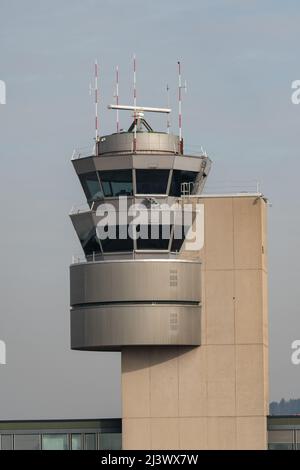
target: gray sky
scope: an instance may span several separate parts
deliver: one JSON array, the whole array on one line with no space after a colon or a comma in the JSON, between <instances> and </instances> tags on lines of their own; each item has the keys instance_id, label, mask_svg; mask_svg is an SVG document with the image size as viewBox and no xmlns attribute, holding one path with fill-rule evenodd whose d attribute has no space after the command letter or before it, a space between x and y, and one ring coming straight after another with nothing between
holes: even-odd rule
<instances>
[{"instance_id":1,"label":"gray sky","mask_svg":"<svg viewBox=\"0 0 300 470\"><path fill-rule=\"evenodd\" d=\"M137 54L138 104L164 106L166 102L165 85L170 84L173 103L176 107L177 59L182 59L183 74L188 84L188 92L184 99L183 133L187 146L204 146L214 161L210 185L227 180L240 181L260 179L263 191L273 204L269 216L270 317L270 346L271 399L300 397L300 367L290 365L291 341L300 338L299 293L300 238L299 205L299 139L300 107L291 103L291 81L300 78L299 59L300 6L297 0L204 0L126 1L60 0L42 1L0 0L0 78L7 84L7 105L0 105L1 207L0 279L1 297L0 338L7 343L7 366L0 366L0 419L83 417L111 417L120 415L120 354L76 352L69 350L69 293L68 268L72 255L81 251L68 216L71 205L84 202L83 194L70 162L73 147L91 146L93 137L93 104L87 90L93 71L93 61L97 56L101 69L101 94L105 107L112 99L115 64L119 64L121 102L132 102L131 61L133 52ZM101 118L102 134L115 130L115 115L103 107ZM122 115L122 126L127 127L128 117ZM165 126L163 119L159 118L156 125ZM177 119L175 112L173 118L175 132Z\"/></svg>"}]
</instances>

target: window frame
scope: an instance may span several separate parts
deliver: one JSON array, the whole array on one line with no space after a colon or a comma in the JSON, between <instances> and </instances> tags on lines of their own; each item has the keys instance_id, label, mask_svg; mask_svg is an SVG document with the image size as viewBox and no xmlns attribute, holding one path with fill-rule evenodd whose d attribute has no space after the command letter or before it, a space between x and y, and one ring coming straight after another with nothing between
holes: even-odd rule
<instances>
[{"instance_id":1,"label":"window frame","mask_svg":"<svg viewBox=\"0 0 300 470\"><path fill-rule=\"evenodd\" d=\"M104 198L107 199L114 199L120 197L125 196L129 198L134 197L135 191L133 173L133 169L131 168L123 168L121 169L100 170L97 170L98 179L99 179L101 186ZM103 183L107 183L109 182L105 181L104 180L102 184L102 176L100 176L104 173L115 173L117 174L121 172L127 172L129 175L131 172L131 181L129 181L129 185L131 182L132 188L131 194L122 194L114 195L112 192L110 195L106 195ZM112 191L112 187L111 185L111 189ZM119 182L114 182L117 183Z\"/></svg>"},{"instance_id":2,"label":"window frame","mask_svg":"<svg viewBox=\"0 0 300 470\"><path fill-rule=\"evenodd\" d=\"M98 171L94 170L95 171L91 171L84 173L82 173L78 175L79 179L88 203L91 203L95 201L100 200L105 197L104 194L103 188L98 174ZM102 192L102 197L97 198L91 197L88 198L87 196L86 189L89 194L90 192L86 181L84 182L81 180L85 177L90 174L94 174L92 173L96 174L96 177L100 188L101 194Z\"/></svg>"}]
</instances>

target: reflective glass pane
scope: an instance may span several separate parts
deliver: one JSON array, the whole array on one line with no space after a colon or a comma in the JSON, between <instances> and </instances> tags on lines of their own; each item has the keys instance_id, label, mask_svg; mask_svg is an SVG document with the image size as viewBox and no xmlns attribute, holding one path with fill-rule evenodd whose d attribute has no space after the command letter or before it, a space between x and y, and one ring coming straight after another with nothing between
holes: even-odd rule
<instances>
[{"instance_id":1,"label":"reflective glass pane","mask_svg":"<svg viewBox=\"0 0 300 470\"><path fill-rule=\"evenodd\" d=\"M268 431L268 438L269 446L268 444L269 449L278 450L286 450L293 449L293 430L283 429L281 430L272 430Z\"/></svg>"},{"instance_id":2,"label":"reflective glass pane","mask_svg":"<svg viewBox=\"0 0 300 470\"><path fill-rule=\"evenodd\" d=\"M43 435L42 436L42 450L67 450L68 448L67 435L65 434L45 434Z\"/></svg>"},{"instance_id":3,"label":"reflective glass pane","mask_svg":"<svg viewBox=\"0 0 300 470\"><path fill-rule=\"evenodd\" d=\"M178 196L178 198L181 194L181 187L182 183L191 183L190 186L190 192L192 192L193 186L194 183L198 174L198 172L194 172L182 170L174 170L173 172L170 190L170 196Z\"/></svg>"},{"instance_id":4,"label":"reflective glass pane","mask_svg":"<svg viewBox=\"0 0 300 470\"><path fill-rule=\"evenodd\" d=\"M293 430L285 429L282 429L278 430L269 430L268 432L268 436L269 442L280 443L286 443L293 442Z\"/></svg>"},{"instance_id":5,"label":"reflective glass pane","mask_svg":"<svg viewBox=\"0 0 300 470\"><path fill-rule=\"evenodd\" d=\"M80 450L82 448L81 439L81 434L72 434L71 439L71 446L72 450Z\"/></svg>"},{"instance_id":6,"label":"reflective glass pane","mask_svg":"<svg viewBox=\"0 0 300 470\"><path fill-rule=\"evenodd\" d=\"M174 230L173 237L171 247L171 252L179 252L185 239L185 235L188 231L189 227L187 226L180 225L176 225L174 226Z\"/></svg>"},{"instance_id":7,"label":"reflective glass pane","mask_svg":"<svg viewBox=\"0 0 300 470\"><path fill-rule=\"evenodd\" d=\"M92 172L90 173L84 174L79 177L86 196L87 200L92 201L92 200L96 200L103 197L103 195L96 172Z\"/></svg>"},{"instance_id":8,"label":"reflective glass pane","mask_svg":"<svg viewBox=\"0 0 300 470\"><path fill-rule=\"evenodd\" d=\"M103 450L121 450L121 434L119 433L104 433L100 435L100 449Z\"/></svg>"},{"instance_id":9,"label":"reflective glass pane","mask_svg":"<svg viewBox=\"0 0 300 470\"><path fill-rule=\"evenodd\" d=\"M14 449L17 450L39 450L40 448L40 439L38 434L33 435L29 434L25 434L21 435L22 434L16 434L14 437Z\"/></svg>"},{"instance_id":10,"label":"reflective glass pane","mask_svg":"<svg viewBox=\"0 0 300 470\"><path fill-rule=\"evenodd\" d=\"M296 442L297 450L300 450L300 430L296 430Z\"/></svg>"},{"instance_id":11,"label":"reflective glass pane","mask_svg":"<svg viewBox=\"0 0 300 470\"><path fill-rule=\"evenodd\" d=\"M85 449L88 450L95 450L96 448L96 435L94 434L85 434Z\"/></svg>"},{"instance_id":12,"label":"reflective glass pane","mask_svg":"<svg viewBox=\"0 0 300 470\"><path fill-rule=\"evenodd\" d=\"M114 171L105 171L99 172L100 178L104 193L106 197L129 196L133 194L132 174L132 170L118 170Z\"/></svg>"},{"instance_id":13,"label":"reflective glass pane","mask_svg":"<svg viewBox=\"0 0 300 470\"><path fill-rule=\"evenodd\" d=\"M146 170L136 169L136 175L137 193L142 194L166 194L169 175L169 170Z\"/></svg>"},{"instance_id":14,"label":"reflective glass pane","mask_svg":"<svg viewBox=\"0 0 300 470\"><path fill-rule=\"evenodd\" d=\"M1 449L4 450L12 450L13 448L13 444L12 435L4 435L4 433L1 437Z\"/></svg>"},{"instance_id":15,"label":"reflective glass pane","mask_svg":"<svg viewBox=\"0 0 300 470\"><path fill-rule=\"evenodd\" d=\"M286 443L269 443L268 448L270 450L293 450L293 446L290 442L290 444Z\"/></svg>"},{"instance_id":16,"label":"reflective glass pane","mask_svg":"<svg viewBox=\"0 0 300 470\"><path fill-rule=\"evenodd\" d=\"M129 251L133 251L133 242L132 238L128 234L128 226L116 226L114 231L108 232L109 236L101 241L103 252L112 252ZM115 238L112 238L114 232L115 234ZM120 238L125 236L127 238Z\"/></svg>"},{"instance_id":17,"label":"reflective glass pane","mask_svg":"<svg viewBox=\"0 0 300 470\"><path fill-rule=\"evenodd\" d=\"M96 230L94 226L88 235L84 240L81 240L82 247L84 251L85 255L90 255L94 253L98 253L101 252L101 249L99 241L96 235Z\"/></svg>"},{"instance_id":18,"label":"reflective glass pane","mask_svg":"<svg viewBox=\"0 0 300 470\"><path fill-rule=\"evenodd\" d=\"M171 226L153 225L149 226L137 227L137 232L142 233L144 237L144 233L148 238L137 238L137 249L144 250L152 249L157 250L167 250L169 245L170 236L171 230Z\"/></svg>"}]
</instances>

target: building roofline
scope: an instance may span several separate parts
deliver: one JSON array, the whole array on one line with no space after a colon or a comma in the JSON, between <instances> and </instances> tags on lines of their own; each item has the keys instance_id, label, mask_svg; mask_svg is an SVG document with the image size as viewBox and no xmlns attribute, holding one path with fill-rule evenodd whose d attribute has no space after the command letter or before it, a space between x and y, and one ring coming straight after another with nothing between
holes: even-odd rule
<instances>
[{"instance_id":1,"label":"building roofline","mask_svg":"<svg viewBox=\"0 0 300 470\"><path fill-rule=\"evenodd\" d=\"M244 197L256 197L263 198L265 197L262 193L258 192L240 192L236 193L223 193L217 194L219 193L206 194L200 193L202 194L187 196L190 198L217 198Z\"/></svg>"},{"instance_id":2,"label":"building roofline","mask_svg":"<svg viewBox=\"0 0 300 470\"><path fill-rule=\"evenodd\" d=\"M72 418L58 418L48 419L50 418L44 419L27 419L29 420L24 419L18 420L19 419L4 420L0 419L0 424L5 423L37 423L46 422L50 423L55 422L96 422L102 421L100 422L109 421L120 421L121 417L117 418L82 418L78 419Z\"/></svg>"}]
</instances>

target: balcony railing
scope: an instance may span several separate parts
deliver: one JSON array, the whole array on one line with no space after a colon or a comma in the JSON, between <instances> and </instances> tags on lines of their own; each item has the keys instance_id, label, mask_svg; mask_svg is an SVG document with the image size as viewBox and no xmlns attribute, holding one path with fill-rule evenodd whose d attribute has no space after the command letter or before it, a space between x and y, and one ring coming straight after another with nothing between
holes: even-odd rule
<instances>
[{"instance_id":1,"label":"balcony railing","mask_svg":"<svg viewBox=\"0 0 300 470\"><path fill-rule=\"evenodd\" d=\"M95 145L92 146L80 147L74 149L72 155L71 160L76 160L82 158L84 158L90 156L95 155Z\"/></svg>"},{"instance_id":2,"label":"balcony railing","mask_svg":"<svg viewBox=\"0 0 300 470\"><path fill-rule=\"evenodd\" d=\"M231 180L232 181L224 180L208 181L205 185L203 192L204 195L217 194L235 194L250 193L261 194L261 186L259 180L249 179L251 180L235 180L237 181Z\"/></svg>"},{"instance_id":3,"label":"balcony railing","mask_svg":"<svg viewBox=\"0 0 300 470\"><path fill-rule=\"evenodd\" d=\"M160 258L161 259L178 259L179 255L179 252L171 252L167 250L137 250L130 252L123 252L107 253L95 252L89 255L80 254L72 256L72 264L88 263L92 263L102 261L118 260L116 261L125 260L123 261L131 260Z\"/></svg>"},{"instance_id":4,"label":"balcony railing","mask_svg":"<svg viewBox=\"0 0 300 470\"><path fill-rule=\"evenodd\" d=\"M74 149L72 153L71 160L75 160L92 156L96 156L96 148L95 144L92 146L78 147ZM208 157L207 153L202 146L198 145L184 145L184 155L194 157ZM152 149L141 147L142 148L137 147L135 151L142 153L156 153L160 151L158 150ZM134 150L133 143L132 141L131 147L123 151L119 151L120 154L131 154ZM173 150L173 154L178 154L178 150L175 144L172 150ZM98 155L101 156L101 153Z\"/></svg>"}]
</instances>

